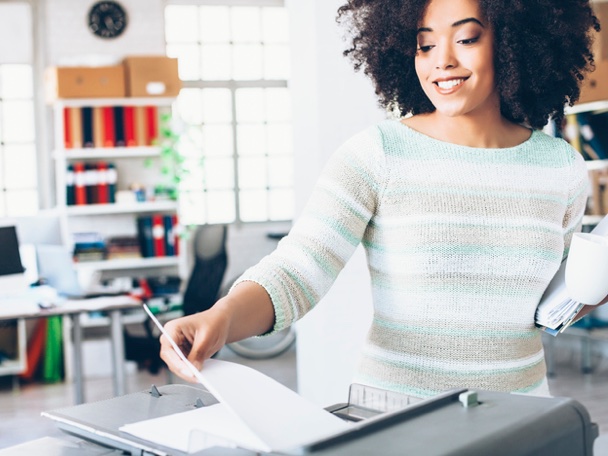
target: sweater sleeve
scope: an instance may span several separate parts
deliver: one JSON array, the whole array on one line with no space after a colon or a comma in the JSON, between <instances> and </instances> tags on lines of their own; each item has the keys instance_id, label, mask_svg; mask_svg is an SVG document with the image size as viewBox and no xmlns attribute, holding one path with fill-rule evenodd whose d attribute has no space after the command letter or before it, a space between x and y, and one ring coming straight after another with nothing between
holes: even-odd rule
<instances>
[{"instance_id":1,"label":"sweater sleeve","mask_svg":"<svg viewBox=\"0 0 608 456\"><path fill-rule=\"evenodd\" d=\"M235 286L242 281L253 281L264 287L271 299L275 310L275 323L273 331L278 331L290 325L311 310L328 291L362 239L369 222L379 203L385 180L385 161L380 130L375 126L351 138L332 155L324 169L304 209L287 236L280 241L275 251L250 268L235 282Z\"/></svg>"},{"instance_id":2,"label":"sweater sleeve","mask_svg":"<svg viewBox=\"0 0 608 456\"><path fill-rule=\"evenodd\" d=\"M569 184L568 202L563 221L564 243L564 248L563 259L567 258L573 234L581 229L582 219L585 212L589 190L589 180L587 168L583 158L580 153L573 150L572 152L574 156L571 167L571 174Z\"/></svg>"}]
</instances>

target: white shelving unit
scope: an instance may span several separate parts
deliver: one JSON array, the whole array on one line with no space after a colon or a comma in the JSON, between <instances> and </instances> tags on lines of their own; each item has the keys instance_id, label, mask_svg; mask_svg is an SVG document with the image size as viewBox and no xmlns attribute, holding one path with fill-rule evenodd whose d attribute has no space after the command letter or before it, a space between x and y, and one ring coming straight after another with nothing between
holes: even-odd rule
<instances>
[{"instance_id":1,"label":"white shelving unit","mask_svg":"<svg viewBox=\"0 0 608 456\"><path fill-rule=\"evenodd\" d=\"M160 147L152 145L109 147L88 147L68 148L64 141L65 121L64 112L66 108L129 106L137 107L152 106L157 108L159 127L161 113L171 113L174 98L96 98L56 100L53 104L55 135L53 157L55 165L56 198L58 211L60 215L66 244L72 245L74 233L85 232L97 232L103 237L133 235L137 235L137 217L155 214L177 214L178 202L167 200L149 200L141 202L122 202L95 204L67 205L68 165L78 162L85 163L103 161L114 163L117 177L116 191L128 191L133 185L148 188L163 183L163 177L158 162L161 151ZM128 275L133 276L146 276L171 273L182 276L185 269L184 249L179 245L179 256L171 256L119 259L75 263L77 269L91 269L108 272L110 276Z\"/></svg>"}]
</instances>

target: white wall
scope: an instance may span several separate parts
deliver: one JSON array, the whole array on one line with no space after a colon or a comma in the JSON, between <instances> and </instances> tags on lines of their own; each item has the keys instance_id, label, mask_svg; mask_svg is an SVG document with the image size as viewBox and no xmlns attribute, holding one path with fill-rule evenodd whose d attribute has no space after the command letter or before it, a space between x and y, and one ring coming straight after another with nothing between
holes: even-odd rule
<instances>
[{"instance_id":1,"label":"white wall","mask_svg":"<svg viewBox=\"0 0 608 456\"><path fill-rule=\"evenodd\" d=\"M384 118L384 113L378 107L371 83L361 74L355 73L349 61L341 55L345 44L341 38L342 30L335 22L336 11L342 2L338 0L287 0L291 18L292 61L293 77L291 84L293 98L296 175L296 196L298 210L303 207L318 176L328 158L337 147L355 133ZM323 406L346 400L358 354L371 318L371 294L364 254L360 248L328 294L311 313L298 323L297 349L298 387L300 394Z\"/></svg>"},{"instance_id":2,"label":"white wall","mask_svg":"<svg viewBox=\"0 0 608 456\"><path fill-rule=\"evenodd\" d=\"M128 17L128 24L123 34L113 39L101 39L88 30L88 12L96 0L45 0L43 4L46 27L46 65L58 65L76 63L82 61L92 64L109 59L119 60L126 55L148 55L165 53L164 30L164 0L121 0L121 4L126 10Z\"/></svg>"}]
</instances>

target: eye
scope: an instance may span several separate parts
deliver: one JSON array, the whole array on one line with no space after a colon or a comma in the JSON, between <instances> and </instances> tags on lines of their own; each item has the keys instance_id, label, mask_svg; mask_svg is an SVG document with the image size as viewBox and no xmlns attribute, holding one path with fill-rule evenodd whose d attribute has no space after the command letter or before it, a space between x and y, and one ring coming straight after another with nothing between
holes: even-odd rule
<instances>
[{"instance_id":1,"label":"eye","mask_svg":"<svg viewBox=\"0 0 608 456\"><path fill-rule=\"evenodd\" d=\"M465 39L457 41L457 43L465 45L470 45L475 43L479 41L479 36L476 37L467 39Z\"/></svg>"},{"instance_id":2,"label":"eye","mask_svg":"<svg viewBox=\"0 0 608 456\"><path fill-rule=\"evenodd\" d=\"M432 45L428 45L422 46L422 45L418 47L417 51L421 51L419 52L425 53L429 52L434 46Z\"/></svg>"}]
</instances>

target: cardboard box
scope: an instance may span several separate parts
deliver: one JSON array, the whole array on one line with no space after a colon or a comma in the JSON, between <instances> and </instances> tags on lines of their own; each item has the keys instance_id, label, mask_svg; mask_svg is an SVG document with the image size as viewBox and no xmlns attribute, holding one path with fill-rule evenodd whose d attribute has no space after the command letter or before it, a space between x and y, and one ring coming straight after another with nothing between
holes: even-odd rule
<instances>
[{"instance_id":1,"label":"cardboard box","mask_svg":"<svg viewBox=\"0 0 608 456\"><path fill-rule=\"evenodd\" d=\"M164 56L131 56L124 59L123 62L125 69L127 97L174 97L178 95L182 85L181 81L178 74L178 59Z\"/></svg>"},{"instance_id":2,"label":"cardboard box","mask_svg":"<svg viewBox=\"0 0 608 456\"><path fill-rule=\"evenodd\" d=\"M580 97L578 103L587 103L587 102L608 100L608 7L608 3L602 2L596 2L592 4L595 13L602 25L602 29L600 33L596 35L593 50L594 50L595 70L587 75L582 85Z\"/></svg>"},{"instance_id":3,"label":"cardboard box","mask_svg":"<svg viewBox=\"0 0 608 456\"><path fill-rule=\"evenodd\" d=\"M47 69L45 75L45 81L47 94L47 98L50 102L55 99L68 98L116 98L125 96L125 84L124 67L121 65L113 66L87 67L52 67Z\"/></svg>"}]
</instances>

